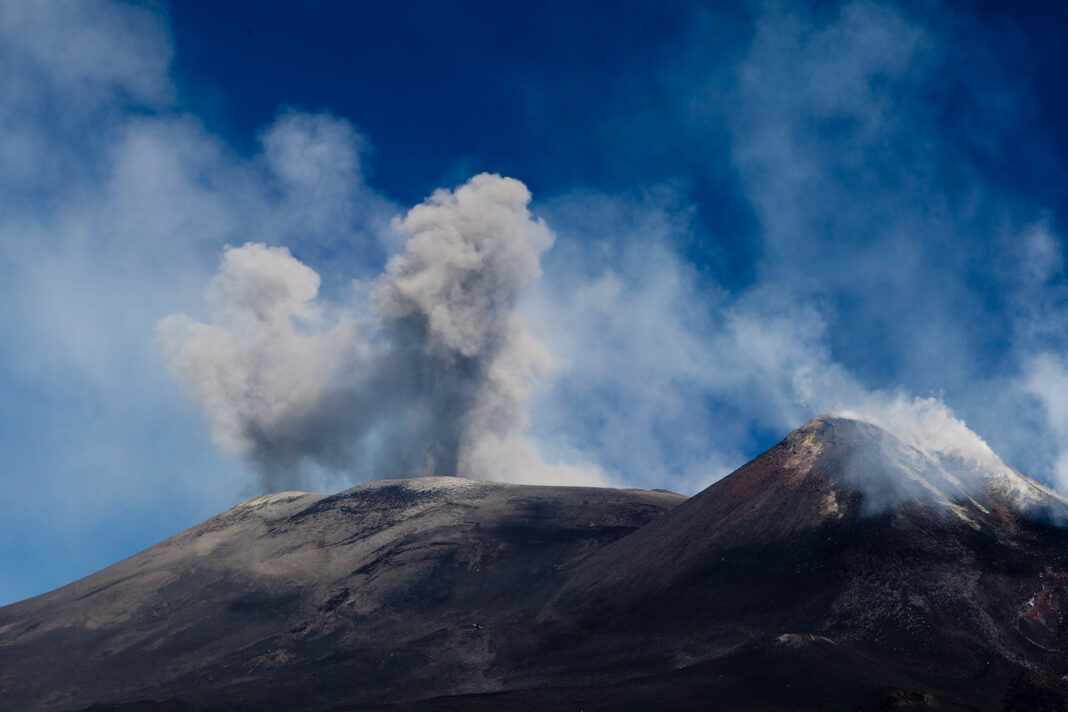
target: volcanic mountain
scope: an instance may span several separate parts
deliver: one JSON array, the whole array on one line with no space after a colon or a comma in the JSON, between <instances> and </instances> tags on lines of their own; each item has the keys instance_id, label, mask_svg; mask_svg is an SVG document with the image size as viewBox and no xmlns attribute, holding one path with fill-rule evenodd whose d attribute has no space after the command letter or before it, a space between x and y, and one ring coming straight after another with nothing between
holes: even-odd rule
<instances>
[{"instance_id":1,"label":"volcanic mountain","mask_svg":"<svg viewBox=\"0 0 1068 712\"><path fill-rule=\"evenodd\" d=\"M447 478L378 481L331 496L286 492L246 502L118 564L50 593L0 609L0 710L78 711L371 710L854 710L859 709L1068 710L1068 529L1068 502L1005 466L923 453L868 422L824 417L812 421L751 462L690 499L664 491L521 486Z\"/></svg>"}]
</instances>

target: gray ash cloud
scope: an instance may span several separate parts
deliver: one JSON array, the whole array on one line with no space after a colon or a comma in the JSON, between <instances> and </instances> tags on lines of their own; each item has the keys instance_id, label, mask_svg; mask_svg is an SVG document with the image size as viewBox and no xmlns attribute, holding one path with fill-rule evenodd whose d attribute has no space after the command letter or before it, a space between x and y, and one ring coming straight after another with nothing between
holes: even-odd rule
<instances>
[{"instance_id":1,"label":"gray ash cloud","mask_svg":"<svg viewBox=\"0 0 1068 712\"><path fill-rule=\"evenodd\" d=\"M528 211L530 193L520 181L482 173L454 191L439 190L392 225L405 247L347 309L319 301L320 276L282 247L253 243L227 249L206 295L211 317L203 324L183 315L172 315L159 323L160 340L176 375L204 411L217 444L251 462L269 490L307 486L310 471L345 473L360 478L445 474L520 481L601 481L598 469L546 464L525 432L528 424L527 405L533 380L553 365L549 351L525 328L517 309L520 295L541 276L540 257L553 243L554 234Z\"/></svg>"}]
</instances>

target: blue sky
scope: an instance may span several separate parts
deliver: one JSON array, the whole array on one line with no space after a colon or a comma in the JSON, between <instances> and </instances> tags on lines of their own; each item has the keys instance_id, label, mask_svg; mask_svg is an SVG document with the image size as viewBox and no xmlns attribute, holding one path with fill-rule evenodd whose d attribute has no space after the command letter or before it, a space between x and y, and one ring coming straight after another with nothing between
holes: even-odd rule
<instances>
[{"instance_id":1,"label":"blue sky","mask_svg":"<svg viewBox=\"0 0 1068 712\"><path fill-rule=\"evenodd\" d=\"M616 484L696 492L821 412L850 412L877 421L952 454L986 443L1009 464L1068 492L1068 374L1064 240L1068 108L1062 40L1068 14L1060 3L909 2L567 3L110 3L37 4L0 1L0 300L0 479L0 604L22 599L83 576L254 495L282 487L333 491L373 477L441 470L518 481Z\"/></svg>"}]
</instances>

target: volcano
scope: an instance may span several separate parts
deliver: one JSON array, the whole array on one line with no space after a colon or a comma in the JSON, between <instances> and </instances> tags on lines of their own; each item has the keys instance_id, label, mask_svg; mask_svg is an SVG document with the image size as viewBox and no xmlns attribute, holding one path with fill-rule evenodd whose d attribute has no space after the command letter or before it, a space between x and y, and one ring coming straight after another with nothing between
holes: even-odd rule
<instances>
[{"instance_id":1,"label":"volcano","mask_svg":"<svg viewBox=\"0 0 1068 712\"><path fill-rule=\"evenodd\" d=\"M331 496L289 492L253 499L101 572L41 596L0 609L0 710L155 712L426 710L858 710L1068 710L1068 529L1068 502L1047 488L999 464L927 454L868 422L821 416L795 431L776 446L691 499L665 491L510 485L445 477L378 481Z\"/></svg>"}]
</instances>

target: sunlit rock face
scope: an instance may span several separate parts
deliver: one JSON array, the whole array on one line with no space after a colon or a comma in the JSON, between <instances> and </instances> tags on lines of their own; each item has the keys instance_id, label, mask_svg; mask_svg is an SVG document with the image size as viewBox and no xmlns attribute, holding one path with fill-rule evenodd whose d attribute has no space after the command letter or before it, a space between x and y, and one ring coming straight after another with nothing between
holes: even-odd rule
<instances>
[{"instance_id":1,"label":"sunlit rock face","mask_svg":"<svg viewBox=\"0 0 1068 712\"><path fill-rule=\"evenodd\" d=\"M704 709L874 709L1065 709L1068 668L1068 532L1058 526L1068 509L1060 497L991 458L953 458L926 452L867 422L822 416L792 433L775 447L691 499L660 491L520 486L451 478L380 481L328 497L291 491L246 502L145 552L62 589L0 610L0 709L97 710L411 710Z\"/></svg>"}]
</instances>

